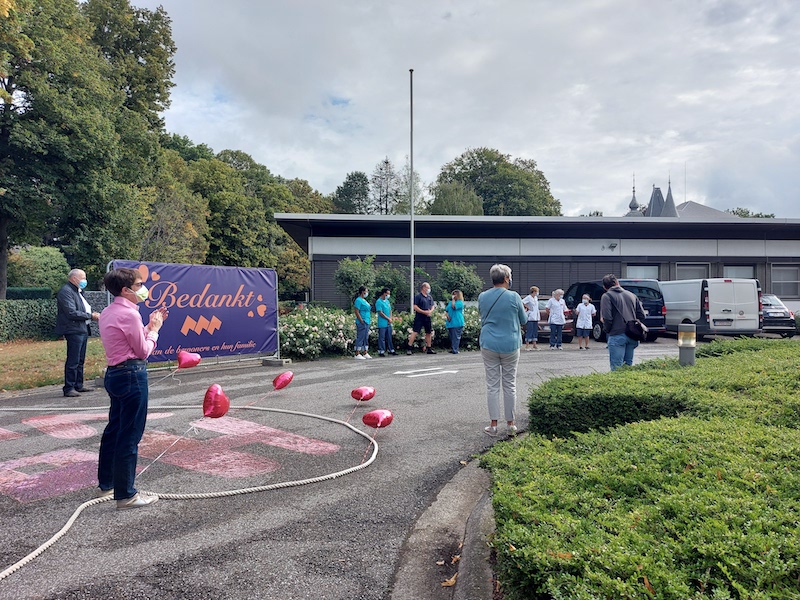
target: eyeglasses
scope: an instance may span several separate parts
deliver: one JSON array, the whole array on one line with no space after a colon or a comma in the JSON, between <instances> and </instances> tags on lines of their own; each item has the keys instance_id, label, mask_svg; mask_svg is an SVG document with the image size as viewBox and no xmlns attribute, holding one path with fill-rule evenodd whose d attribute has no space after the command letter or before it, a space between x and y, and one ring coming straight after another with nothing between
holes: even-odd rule
<instances>
[{"instance_id":1,"label":"eyeglasses","mask_svg":"<svg viewBox=\"0 0 800 600\"><path fill-rule=\"evenodd\" d=\"M132 290L140 289L142 287L143 283L142 281L135 283L129 287Z\"/></svg>"}]
</instances>

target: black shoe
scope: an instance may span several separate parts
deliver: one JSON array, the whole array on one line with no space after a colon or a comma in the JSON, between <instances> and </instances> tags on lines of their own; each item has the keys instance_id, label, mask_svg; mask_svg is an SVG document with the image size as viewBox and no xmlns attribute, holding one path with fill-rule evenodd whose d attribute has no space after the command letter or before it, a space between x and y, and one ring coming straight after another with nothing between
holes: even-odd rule
<instances>
[{"instance_id":1,"label":"black shoe","mask_svg":"<svg viewBox=\"0 0 800 600\"><path fill-rule=\"evenodd\" d=\"M396 356L399 354L395 351L392 351L387 354L394 356Z\"/></svg>"},{"instance_id":2,"label":"black shoe","mask_svg":"<svg viewBox=\"0 0 800 600\"><path fill-rule=\"evenodd\" d=\"M428 348L426 352L428 354L436 354L438 353L430 348Z\"/></svg>"},{"instance_id":3,"label":"black shoe","mask_svg":"<svg viewBox=\"0 0 800 600\"><path fill-rule=\"evenodd\" d=\"M378 357L385 357L385 354L383 353L378 353Z\"/></svg>"},{"instance_id":4,"label":"black shoe","mask_svg":"<svg viewBox=\"0 0 800 600\"><path fill-rule=\"evenodd\" d=\"M85 393L96 391L93 389L83 387L81 388L76 388L77 393L78 392Z\"/></svg>"},{"instance_id":5,"label":"black shoe","mask_svg":"<svg viewBox=\"0 0 800 600\"><path fill-rule=\"evenodd\" d=\"M458 353L452 350L449 350L448 353L455 354L456 354Z\"/></svg>"},{"instance_id":6,"label":"black shoe","mask_svg":"<svg viewBox=\"0 0 800 600\"><path fill-rule=\"evenodd\" d=\"M75 390L71 390L69 391L64 393L64 396L67 397L80 397L80 394Z\"/></svg>"}]
</instances>

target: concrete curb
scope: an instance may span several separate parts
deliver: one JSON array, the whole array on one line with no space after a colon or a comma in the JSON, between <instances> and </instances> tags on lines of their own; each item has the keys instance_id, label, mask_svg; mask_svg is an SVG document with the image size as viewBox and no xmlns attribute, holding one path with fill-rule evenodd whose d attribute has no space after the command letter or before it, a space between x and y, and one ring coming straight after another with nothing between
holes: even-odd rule
<instances>
[{"instance_id":1,"label":"concrete curb","mask_svg":"<svg viewBox=\"0 0 800 600\"><path fill-rule=\"evenodd\" d=\"M479 467L477 461L473 461L458 472L439 493L434 501L417 520L400 553L400 563L395 573L391 596L392 600L446 599L473 600L492 600L492 571L488 560L490 552L486 540L495 527L488 493L490 482L489 475ZM447 586L441 584L456 575L455 585ZM461 557L453 562L455 556Z\"/></svg>"}]
</instances>

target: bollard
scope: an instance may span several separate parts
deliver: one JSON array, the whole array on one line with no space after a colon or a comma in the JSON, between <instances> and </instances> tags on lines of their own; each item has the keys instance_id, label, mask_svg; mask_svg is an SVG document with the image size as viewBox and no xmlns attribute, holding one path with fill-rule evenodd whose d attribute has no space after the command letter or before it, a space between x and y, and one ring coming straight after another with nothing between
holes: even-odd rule
<instances>
[{"instance_id":1,"label":"bollard","mask_svg":"<svg viewBox=\"0 0 800 600\"><path fill-rule=\"evenodd\" d=\"M678 337L677 337L679 352L679 364L682 366L691 366L695 365L696 346L696 325L691 323L689 324L678 324Z\"/></svg>"}]
</instances>

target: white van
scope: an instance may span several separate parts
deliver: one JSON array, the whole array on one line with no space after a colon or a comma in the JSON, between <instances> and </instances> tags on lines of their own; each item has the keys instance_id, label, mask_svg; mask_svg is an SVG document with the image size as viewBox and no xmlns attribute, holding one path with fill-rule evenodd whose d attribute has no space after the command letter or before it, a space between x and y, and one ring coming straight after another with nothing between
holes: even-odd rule
<instances>
[{"instance_id":1,"label":"white van","mask_svg":"<svg viewBox=\"0 0 800 600\"><path fill-rule=\"evenodd\" d=\"M679 323L692 323L696 325L697 336L718 334L723 335L752 335L760 332L763 322L760 285L757 279L720 278L665 281L659 282L663 294L666 311L666 330L677 333Z\"/></svg>"}]
</instances>

